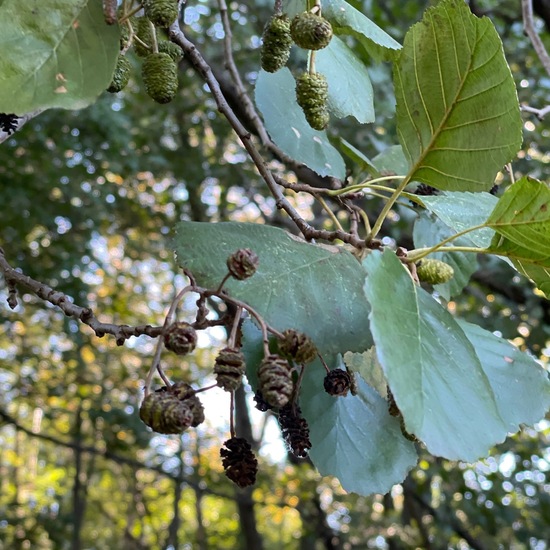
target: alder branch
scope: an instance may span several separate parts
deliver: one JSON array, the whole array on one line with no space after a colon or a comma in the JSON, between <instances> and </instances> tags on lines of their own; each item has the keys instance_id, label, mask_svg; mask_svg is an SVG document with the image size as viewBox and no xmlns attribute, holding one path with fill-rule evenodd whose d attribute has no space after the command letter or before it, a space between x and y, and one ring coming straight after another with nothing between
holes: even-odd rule
<instances>
[{"instance_id":1,"label":"alder branch","mask_svg":"<svg viewBox=\"0 0 550 550\"><path fill-rule=\"evenodd\" d=\"M546 49L535 28L534 21L532 0L522 0L522 13L525 32L529 38L546 72L550 75L550 57Z\"/></svg>"},{"instance_id":2,"label":"alder branch","mask_svg":"<svg viewBox=\"0 0 550 550\"><path fill-rule=\"evenodd\" d=\"M306 240L319 239L331 241L340 240L358 248L365 248L365 241L343 231L333 231L319 230L308 224L286 198L262 156L252 141L252 137L230 107L211 68L195 45L184 34L176 22L170 28L170 39L182 48L188 60L209 87L219 110L228 121L239 138L276 201L277 208L285 211L303 234Z\"/></svg>"},{"instance_id":3,"label":"alder branch","mask_svg":"<svg viewBox=\"0 0 550 550\"><path fill-rule=\"evenodd\" d=\"M521 111L533 114L540 120L543 120L549 113L550 115L550 105L547 105L546 107L539 109L526 105L521 105L520 107Z\"/></svg>"},{"instance_id":4,"label":"alder branch","mask_svg":"<svg viewBox=\"0 0 550 550\"><path fill-rule=\"evenodd\" d=\"M89 326L99 338L109 334L115 336L117 345L123 345L126 340L133 336L146 335L155 338L161 334L162 327L154 327L150 325L129 326L124 324L119 325L99 321L91 308L80 306L74 303L68 295L34 279L15 269L6 260L4 251L0 247L0 270L3 274L9 291L7 302L12 310L17 306L16 285L21 286L43 300L57 307L68 317L74 318Z\"/></svg>"}]
</instances>

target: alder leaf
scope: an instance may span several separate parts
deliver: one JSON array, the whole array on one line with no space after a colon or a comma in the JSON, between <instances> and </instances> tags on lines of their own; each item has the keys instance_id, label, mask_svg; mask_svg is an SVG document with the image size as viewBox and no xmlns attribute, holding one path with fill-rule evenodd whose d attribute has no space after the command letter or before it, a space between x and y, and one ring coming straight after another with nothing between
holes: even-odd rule
<instances>
[{"instance_id":1,"label":"alder leaf","mask_svg":"<svg viewBox=\"0 0 550 550\"><path fill-rule=\"evenodd\" d=\"M488 217L498 202L498 198L489 193L453 192L447 192L436 195L419 197L425 207L439 218L450 228L457 233L478 226L485 224ZM494 235L494 231L487 226L473 231L469 232L462 237L465 242L470 242L470 246L476 246L483 249L488 248Z\"/></svg>"},{"instance_id":2,"label":"alder leaf","mask_svg":"<svg viewBox=\"0 0 550 550\"><path fill-rule=\"evenodd\" d=\"M373 99L373 88L365 65L358 59L350 48L338 37L334 36L328 46L317 52L316 59L316 70L327 78L329 96L328 103L330 112L339 118L352 116L360 123L366 123L373 122L375 118Z\"/></svg>"},{"instance_id":3,"label":"alder leaf","mask_svg":"<svg viewBox=\"0 0 550 550\"><path fill-rule=\"evenodd\" d=\"M443 190L470 191L490 190L498 171L515 156L522 143L522 123L514 80L505 59L501 41L489 18L477 19L462 0L446 0L427 10L422 21L408 31L394 71L398 136L411 165L410 178Z\"/></svg>"},{"instance_id":4,"label":"alder leaf","mask_svg":"<svg viewBox=\"0 0 550 550\"><path fill-rule=\"evenodd\" d=\"M107 88L111 80L119 51L119 30L117 26L108 26L104 20L102 3L95 0L44 0L32 3L32 7L19 0L3 0L0 9L0 72L2 79L0 90L0 112L23 114L39 109L53 108L80 109L89 105Z\"/></svg>"},{"instance_id":5,"label":"alder leaf","mask_svg":"<svg viewBox=\"0 0 550 550\"><path fill-rule=\"evenodd\" d=\"M278 330L292 328L302 331L312 338L320 351L328 353L343 353L347 351L363 351L372 346L368 318L369 307L362 290L365 274L361 265L350 253L340 247L324 245L312 245L277 228L257 224L181 222L176 227L176 250L178 264L190 270L200 285L216 289L227 272L226 261L230 254L241 248L251 248L259 257L259 266L255 275L243 281L229 279L224 287L230 295L247 303L263 316L268 323Z\"/></svg>"},{"instance_id":6,"label":"alder leaf","mask_svg":"<svg viewBox=\"0 0 550 550\"><path fill-rule=\"evenodd\" d=\"M496 233L492 241L490 248L492 252L509 257L516 268L521 272L530 277L541 290L550 296L550 188L547 184L528 177L523 177L507 189L488 218L487 223Z\"/></svg>"},{"instance_id":7,"label":"alder leaf","mask_svg":"<svg viewBox=\"0 0 550 550\"><path fill-rule=\"evenodd\" d=\"M450 313L421 288L415 285L407 270L391 249L383 252L374 251L366 257L364 264L368 274L364 289L371 306L371 329L379 359L396 402L404 418L407 431L422 440L432 454L450 459L472 461L486 455L493 445L504 440L507 432L507 425L500 416L492 388L472 345Z\"/></svg>"},{"instance_id":8,"label":"alder leaf","mask_svg":"<svg viewBox=\"0 0 550 550\"><path fill-rule=\"evenodd\" d=\"M483 369L492 387L499 413L507 425L507 432L514 433L519 429L521 424L531 425L543 418L550 406L550 383L547 372L530 356L521 352L506 340L495 335L479 326L462 320L457 320L476 351Z\"/></svg>"}]
</instances>

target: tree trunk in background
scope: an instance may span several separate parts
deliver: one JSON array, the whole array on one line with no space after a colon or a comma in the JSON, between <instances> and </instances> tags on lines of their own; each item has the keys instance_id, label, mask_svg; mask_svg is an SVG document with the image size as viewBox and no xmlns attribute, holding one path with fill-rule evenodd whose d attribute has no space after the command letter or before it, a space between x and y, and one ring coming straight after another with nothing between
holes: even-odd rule
<instances>
[{"instance_id":1,"label":"tree trunk in background","mask_svg":"<svg viewBox=\"0 0 550 550\"><path fill-rule=\"evenodd\" d=\"M71 550L80 550L81 546L81 532L85 509L84 489L82 481L84 475L83 464L83 454L80 449L81 441L82 408L80 403L75 416L75 422L73 430L73 441L76 445L74 452L75 468L74 482L72 493L72 504L73 526L71 545Z\"/></svg>"},{"instance_id":2,"label":"tree trunk in background","mask_svg":"<svg viewBox=\"0 0 550 550\"><path fill-rule=\"evenodd\" d=\"M254 507L255 505L252 496L253 486L243 490L237 489L237 505L240 519L241 531L244 542L244 547L248 550L263 550L264 546L262 537L258 531ZM245 437L251 444L253 449L257 450L258 442L254 440L252 430L248 408L246 401L246 394L242 385L235 392L235 428L237 437Z\"/></svg>"}]
</instances>

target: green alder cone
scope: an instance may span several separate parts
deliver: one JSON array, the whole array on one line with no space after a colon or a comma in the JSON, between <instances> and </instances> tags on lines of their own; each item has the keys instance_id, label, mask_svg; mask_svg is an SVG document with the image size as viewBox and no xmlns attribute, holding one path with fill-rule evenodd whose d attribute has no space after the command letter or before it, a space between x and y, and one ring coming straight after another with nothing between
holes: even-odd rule
<instances>
[{"instance_id":1,"label":"green alder cone","mask_svg":"<svg viewBox=\"0 0 550 550\"><path fill-rule=\"evenodd\" d=\"M174 22L178 15L178 4L177 0L143 0L143 5L145 14L155 26L165 28L169 26Z\"/></svg>"},{"instance_id":2,"label":"green alder cone","mask_svg":"<svg viewBox=\"0 0 550 550\"><path fill-rule=\"evenodd\" d=\"M146 57L142 66L142 75L145 86L146 92L152 99L159 103L164 104L169 102L175 97L178 87L177 66L168 53L153 53Z\"/></svg>"},{"instance_id":3,"label":"green alder cone","mask_svg":"<svg viewBox=\"0 0 550 550\"><path fill-rule=\"evenodd\" d=\"M319 50L328 46L333 34L331 23L321 16L308 12L304 12L295 16L292 21L290 27L291 36L296 45L304 49L311 50Z\"/></svg>"},{"instance_id":4,"label":"green alder cone","mask_svg":"<svg viewBox=\"0 0 550 550\"><path fill-rule=\"evenodd\" d=\"M119 55L111 83L107 89L108 92L113 93L119 92L126 87L129 81L130 76L132 67L130 62L124 55Z\"/></svg>"},{"instance_id":5,"label":"green alder cone","mask_svg":"<svg viewBox=\"0 0 550 550\"><path fill-rule=\"evenodd\" d=\"M435 259L424 259L417 267L417 274L420 281L433 285L445 283L452 279L454 275L454 270L450 265L442 261Z\"/></svg>"},{"instance_id":6,"label":"green alder cone","mask_svg":"<svg viewBox=\"0 0 550 550\"><path fill-rule=\"evenodd\" d=\"M140 57L147 57L152 52L153 36L153 28L150 20L146 17L139 17L134 28L138 40L134 40L134 47L136 54ZM145 47L140 41L147 45L149 47Z\"/></svg>"},{"instance_id":7,"label":"green alder cone","mask_svg":"<svg viewBox=\"0 0 550 550\"><path fill-rule=\"evenodd\" d=\"M168 40L159 40L158 43L158 48L159 52L168 54L176 64L183 58L183 52L181 48L176 44Z\"/></svg>"},{"instance_id":8,"label":"green alder cone","mask_svg":"<svg viewBox=\"0 0 550 550\"><path fill-rule=\"evenodd\" d=\"M273 73L285 66L289 58L291 47L293 42L290 32L290 20L286 14L273 15L265 26L262 38L263 42L261 50L261 68L267 72Z\"/></svg>"},{"instance_id":9,"label":"green alder cone","mask_svg":"<svg viewBox=\"0 0 550 550\"><path fill-rule=\"evenodd\" d=\"M325 129L329 121L329 115L327 107L328 99L328 84L324 75L318 73L312 74L308 73L304 73L296 80L296 93L297 101L303 111L307 121L311 127L317 130L321 130Z\"/></svg>"},{"instance_id":10,"label":"green alder cone","mask_svg":"<svg viewBox=\"0 0 550 550\"><path fill-rule=\"evenodd\" d=\"M128 45L130 38L131 34L130 29L130 24L135 33L136 32L137 26L137 18L133 16L126 21L120 23L120 48L121 50L125 49ZM119 18L122 17L122 13L119 8L118 14Z\"/></svg>"}]
</instances>

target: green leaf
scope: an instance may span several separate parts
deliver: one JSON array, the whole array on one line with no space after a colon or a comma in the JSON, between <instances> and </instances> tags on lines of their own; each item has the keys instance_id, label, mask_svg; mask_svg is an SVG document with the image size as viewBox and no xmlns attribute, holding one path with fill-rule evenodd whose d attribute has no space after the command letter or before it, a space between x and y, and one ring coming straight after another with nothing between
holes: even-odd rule
<instances>
[{"instance_id":1,"label":"green leaf","mask_svg":"<svg viewBox=\"0 0 550 550\"><path fill-rule=\"evenodd\" d=\"M328 103L330 112L339 118L343 118L347 116L353 116L360 123L369 123L374 121L375 117L373 101L373 91L371 82L365 66L355 55L351 49L338 37L334 36L328 46L317 52L315 62L317 72L321 73L327 78L329 97Z\"/></svg>"},{"instance_id":2,"label":"green leaf","mask_svg":"<svg viewBox=\"0 0 550 550\"><path fill-rule=\"evenodd\" d=\"M304 415L309 425L311 443L310 458L315 466L322 475L331 475L337 477L345 490L364 495L376 493L387 493L393 485L404 480L407 473L417 463L417 455L413 444L404 438L401 432L399 421L389 415L387 401L359 377L357 378L358 394L354 396L349 394L345 397L334 397L327 394L323 388L324 368L318 362L307 366L302 386L300 404ZM338 361L335 366L346 368ZM336 361L328 359L331 365Z\"/></svg>"},{"instance_id":3,"label":"green leaf","mask_svg":"<svg viewBox=\"0 0 550 550\"><path fill-rule=\"evenodd\" d=\"M190 270L202 286L216 289L227 272L226 258L240 248L251 248L259 257L259 266L255 275L244 281L228 280L224 287L230 295L249 304L272 326L281 331L288 328L296 328L312 337L321 353L343 353L347 351L364 351L373 345L368 326L369 307L362 290L365 274L360 264L351 254L340 247L310 244L279 229L263 225L240 223L214 223L182 222L177 225L176 248L178 264Z\"/></svg>"},{"instance_id":4,"label":"green leaf","mask_svg":"<svg viewBox=\"0 0 550 550\"><path fill-rule=\"evenodd\" d=\"M450 313L421 288L415 285L407 270L390 249L382 253L374 251L363 261L368 274L364 289L371 306L371 328L378 356L397 404L404 417L407 431L414 434L425 443L429 451L436 455L452 459L472 461L487 454L492 446L506 437L507 424L500 417L491 386L472 345Z\"/></svg>"},{"instance_id":5,"label":"green leaf","mask_svg":"<svg viewBox=\"0 0 550 550\"><path fill-rule=\"evenodd\" d=\"M358 396L333 397L324 392L323 381L326 372L318 360L307 366L301 387L299 404L308 423L312 445L309 457L322 475L337 476L345 490L365 495L388 492L394 484L402 481L410 469L416 464L417 458L414 446L402 436L399 421L389 415L387 402L361 379L357 380ZM243 347L247 368L247 377L253 388L257 389L257 369L263 357L262 339L260 330L250 321L243 323ZM334 356L324 356L325 360L331 369L346 367Z\"/></svg>"},{"instance_id":6,"label":"green leaf","mask_svg":"<svg viewBox=\"0 0 550 550\"><path fill-rule=\"evenodd\" d=\"M113 74L119 49L119 30L117 26L108 26L104 20L102 3L94 0L44 0L32 3L32 9L28 2L17 0L5 0L0 7L0 72L2 79L0 90L0 112L23 114L39 109L55 108L80 109L92 103L108 87Z\"/></svg>"},{"instance_id":7,"label":"green leaf","mask_svg":"<svg viewBox=\"0 0 550 550\"><path fill-rule=\"evenodd\" d=\"M394 74L397 108L397 119L399 139L412 166L410 178L440 189L462 191L482 191L490 188L498 171L515 156L521 145L522 124L514 81L504 56L500 39L489 18L479 19L472 15L463 0L445 0L426 12L423 20L408 31Z\"/></svg>"},{"instance_id":8,"label":"green leaf","mask_svg":"<svg viewBox=\"0 0 550 550\"><path fill-rule=\"evenodd\" d=\"M487 223L496 233L490 247L491 251L511 258L518 270L532 278L539 288L544 287L547 294L550 287L550 188L547 184L528 177L523 177L507 189L490 215Z\"/></svg>"},{"instance_id":9,"label":"green leaf","mask_svg":"<svg viewBox=\"0 0 550 550\"><path fill-rule=\"evenodd\" d=\"M400 175L406 175L408 172L410 167L407 159L406 158L400 145L394 145L389 147L388 147L380 153L373 159L373 163L380 173Z\"/></svg>"},{"instance_id":10,"label":"green leaf","mask_svg":"<svg viewBox=\"0 0 550 550\"><path fill-rule=\"evenodd\" d=\"M492 388L500 415L507 425L507 430L510 434L519 430L521 424L532 425L544 417L545 413L550 407L550 383L547 372L532 358L526 353L521 352L507 341L476 325L462 320L457 321L472 344L479 358L480 362Z\"/></svg>"},{"instance_id":11,"label":"green leaf","mask_svg":"<svg viewBox=\"0 0 550 550\"><path fill-rule=\"evenodd\" d=\"M321 176L334 176L341 179L345 178L345 164L337 149L332 146L328 139L325 131L318 131L311 128L307 122L302 110L296 102L295 95L295 81L287 67L272 74L260 70L255 89L255 101L263 116L265 125L273 141L288 155L294 159L305 164Z\"/></svg>"},{"instance_id":12,"label":"green leaf","mask_svg":"<svg viewBox=\"0 0 550 550\"><path fill-rule=\"evenodd\" d=\"M343 0L322 0L322 14L331 22L336 34L347 33L351 33L358 37L369 53L376 58L381 59L390 60L401 47L401 45L366 16L348 3Z\"/></svg>"},{"instance_id":13,"label":"green leaf","mask_svg":"<svg viewBox=\"0 0 550 550\"><path fill-rule=\"evenodd\" d=\"M430 258L438 259L447 263L454 269L454 277L446 283L435 285L434 288L444 299L448 300L452 297L460 294L463 289L468 283L472 274L477 270L478 266L476 255L472 253L456 252L437 252L430 254ZM413 232L413 238L415 247L419 248L430 247L435 245L456 233L446 225L439 219L422 212L415 222ZM457 238L451 245L462 246L470 246L470 242L467 236Z\"/></svg>"},{"instance_id":14,"label":"green leaf","mask_svg":"<svg viewBox=\"0 0 550 550\"><path fill-rule=\"evenodd\" d=\"M425 196L419 197L426 208L432 212L448 226L457 232L461 232L469 228L483 225L499 200L491 193L445 192L439 195ZM466 234L463 238L471 246L476 246L483 249L488 248L494 235L494 230L485 227Z\"/></svg>"}]
</instances>

